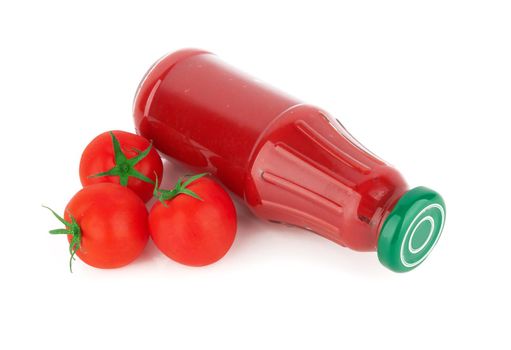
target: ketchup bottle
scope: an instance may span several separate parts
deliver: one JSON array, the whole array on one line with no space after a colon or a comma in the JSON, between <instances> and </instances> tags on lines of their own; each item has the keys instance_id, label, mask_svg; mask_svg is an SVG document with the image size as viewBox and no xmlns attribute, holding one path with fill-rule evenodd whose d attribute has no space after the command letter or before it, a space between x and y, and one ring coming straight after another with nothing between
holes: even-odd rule
<instances>
[{"instance_id":1,"label":"ketchup bottle","mask_svg":"<svg viewBox=\"0 0 511 350\"><path fill-rule=\"evenodd\" d=\"M409 188L399 172L366 149L349 134L340 122L321 109L304 103L270 87L228 65L209 52L190 49L170 54L157 61L146 74L139 87L134 101L134 115L137 132L154 142L155 147L162 153L184 163L198 171L208 171L214 175L233 192L244 200L255 215L266 220L297 226L317 233L343 246L360 251L377 251L381 263L396 272L410 271L421 263L436 244L444 226L445 216L445 203L438 193L425 187Z\"/></svg>"}]
</instances>

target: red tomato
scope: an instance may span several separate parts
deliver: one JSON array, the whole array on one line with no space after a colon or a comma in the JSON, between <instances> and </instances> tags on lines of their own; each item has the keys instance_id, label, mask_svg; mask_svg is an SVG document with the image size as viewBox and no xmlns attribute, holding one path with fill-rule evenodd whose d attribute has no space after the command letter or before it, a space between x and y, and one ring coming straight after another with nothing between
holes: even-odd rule
<instances>
[{"instance_id":1,"label":"red tomato","mask_svg":"<svg viewBox=\"0 0 511 350\"><path fill-rule=\"evenodd\" d=\"M142 252L149 238L148 221L148 214L144 202L132 191L120 185L111 183L103 183L88 186L79 191L70 201L65 210L64 220L55 214L60 221L65 222L67 229L53 230L49 233L58 234L67 234L71 253L75 250L80 259L89 265L100 268L116 268L126 265L136 259Z\"/></svg>"},{"instance_id":2,"label":"red tomato","mask_svg":"<svg viewBox=\"0 0 511 350\"><path fill-rule=\"evenodd\" d=\"M102 133L89 143L82 155L80 163L80 179L83 187L93 184L105 182L110 182L120 184L129 188L139 195L146 202L152 197L156 175L161 178L163 171L163 167L161 159L157 152L152 146L148 140L138 135L122 131L115 131Z\"/></svg>"},{"instance_id":3,"label":"red tomato","mask_svg":"<svg viewBox=\"0 0 511 350\"><path fill-rule=\"evenodd\" d=\"M150 212L149 217L150 234L157 247L170 258L185 265L196 266L204 266L215 262L225 255L234 241L237 226L235 208L231 199L223 188L211 179L203 177L188 184L185 183L180 191L175 191L181 193L170 199L155 203ZM195 198L194 195L200 197L200 199Z\"/></svg>"}]
</instances>

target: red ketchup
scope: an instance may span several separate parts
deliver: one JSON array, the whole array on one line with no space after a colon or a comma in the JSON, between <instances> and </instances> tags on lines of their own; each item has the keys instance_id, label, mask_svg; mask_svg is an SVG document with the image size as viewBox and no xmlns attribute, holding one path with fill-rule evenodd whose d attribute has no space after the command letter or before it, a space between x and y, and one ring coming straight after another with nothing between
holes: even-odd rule
<instances>
[{"instance_id":1,"label":"red ketchup","mask_svg":"<svg viewBox=\"0 0 511 350\"><path fill-rule=\"evenodd\" d=\"M340 122L321 109L304 103L262 83L225 63L213 54L199 50L182 50L166 56L154 64L142 81L137 92L134 105L134 115L137 132L154 142L155 147L163 154L187 164L197 171L208 171L214 175L233 192L244 200L255 215L266 220L297 226L317 233L343 246L360 251L378 251L379 260L388 268L399 272L411 270L425 259L438 240L445 222L445 206L440 194L424 187L409 189L400 173L367 150L350 135Z\"/></svg>"}]
</instances>

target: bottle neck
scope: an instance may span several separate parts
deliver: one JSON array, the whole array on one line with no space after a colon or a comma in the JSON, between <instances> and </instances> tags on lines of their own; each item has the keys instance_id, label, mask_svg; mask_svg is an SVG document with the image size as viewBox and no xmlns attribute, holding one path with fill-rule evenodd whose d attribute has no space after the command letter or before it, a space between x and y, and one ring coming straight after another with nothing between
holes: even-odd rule
<instances>
[{"instance_id":1,"label":"bottle neck","mask_svg":"<svg viewBox=\"0 0 511 350\"><path fill-rule=\"evenodd\" d=\"M261 139L254 155L254 159L249 168L249 183L246 187L245 198L256 214L264 218L297 226L314 231L340 244L358 250L367 251L376 250L379 229L392 206L406 189L406 185L397 171L369 153L340 128L335 126L335 121L323 112L314 107L306 105L298 105L279 117Z\"/></svg>"}]
</instances>

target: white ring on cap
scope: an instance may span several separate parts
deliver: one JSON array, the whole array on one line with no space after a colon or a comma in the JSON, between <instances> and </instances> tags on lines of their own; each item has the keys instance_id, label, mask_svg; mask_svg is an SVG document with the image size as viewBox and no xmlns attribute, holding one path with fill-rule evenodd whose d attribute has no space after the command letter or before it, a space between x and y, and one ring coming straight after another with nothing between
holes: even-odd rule
<instances>
[{"instance_id":1,"label":"white ring on cap","mask_svg":"<svg viewBox=\"0 0 511 350\"><path fill-rule=\"evenodd\" d=\"M445 219L445 209L440 205L435 203L429 205L423 209L417 214L408 227L404 237L403 238L400 251L400 259L402 264L406 267L411 268L416 266L422 262L429 254L432 250L436 244L443 230ZM424 249L427 244L431 239L433 232L435 222L431 216L427 216L424 218L414 227L415 222L429 209L438 209L441 215L441 219L440 228L435 240L428 251L418 260L412 263L407 261L404 255L404 247L408 237L412 228L414 228L412 235L412 237L419 225L425 220L430 220L426 218L430 218L433 221L431 230L425 243L420 247L415 252L410 249L409 250L412 254L416 254L420 251ZM411 248L411 236L409 242L409 248Z\"/></svg>"}]
</instances>

